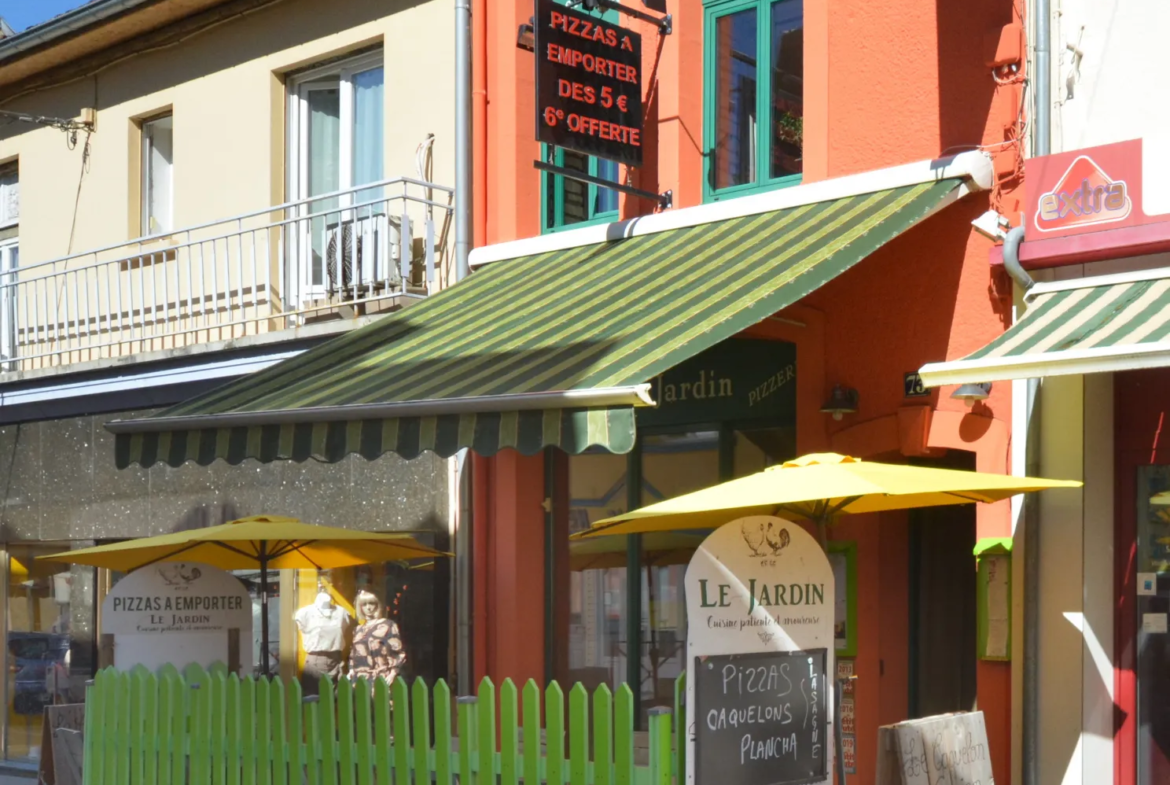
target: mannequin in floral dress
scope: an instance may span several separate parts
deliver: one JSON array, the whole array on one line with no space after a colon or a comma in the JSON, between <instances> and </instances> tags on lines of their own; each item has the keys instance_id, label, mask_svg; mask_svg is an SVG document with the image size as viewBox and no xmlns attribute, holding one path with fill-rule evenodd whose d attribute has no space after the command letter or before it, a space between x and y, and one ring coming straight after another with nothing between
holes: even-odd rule
<instances>
[{"instance_id":1,"label":"mannequin in floral dress","mask_svg":"<svg viewBox=\"0 0 1170 785\"><path fill-rule=\"evenodd\" d=\"M373 689L376 677L382 677L390 686L404 665L406 657L397 625L383 616L383 606L375 595L362 589L358 594L354 603L359 625L354 631L349 664L349 678L354 679L365 677Z\"/></svg>"}]
</instances>

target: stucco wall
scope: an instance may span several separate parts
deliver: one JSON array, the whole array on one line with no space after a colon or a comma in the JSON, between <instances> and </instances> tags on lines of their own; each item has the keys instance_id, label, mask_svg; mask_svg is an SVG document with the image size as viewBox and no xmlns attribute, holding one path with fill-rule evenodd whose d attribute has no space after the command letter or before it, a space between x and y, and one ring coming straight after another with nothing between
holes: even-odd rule
<instances>
[{"instance_id":1,"label":"stucco wall","mask_svg":"<svg viewBox=\"0 0 1170 785\"><path fill-rule=\"evenodd\" d=\"M1158 99L1152 86L1163 85L1170 76L1170 63L1164 55L1166 33L1170 28L1170 5L1156 0L1064 0L1053 4L1052 46L1054 67L1052 77L1053 116L1052 152L1060 152L1147 136L1170 128L1170 102ZM1081 55L1069 49L1071 44Z\"/></svg>"},{"instance_id":2,"label":"stucco wall","mask_svg":"<svg viewBox=\"0 0 1170 785\"><path fill-rule=\"evenodd\" d=\"M329 0L327 14L317 0L288 0L193 35L167 48L132 57L79 80L13 99L0 109L74 118L85 107L96 107L96 131L90 140L91 158L83 171L84 133L73 151L60 131L14 123L0 126L0 163L19 157L21 188L21 258L22 266L137 237L139 217L136 119L170 108L174 115L174 223L176 228L218 219L285 201L285 135L284 78L288 72L367 47L381 47L385 68L385 175L415 176L415 149L428 133L435 133L433 181L454 184L454 4L440 0L396 0L382 3L365 0Z\"/></svg>"}]
</instances>

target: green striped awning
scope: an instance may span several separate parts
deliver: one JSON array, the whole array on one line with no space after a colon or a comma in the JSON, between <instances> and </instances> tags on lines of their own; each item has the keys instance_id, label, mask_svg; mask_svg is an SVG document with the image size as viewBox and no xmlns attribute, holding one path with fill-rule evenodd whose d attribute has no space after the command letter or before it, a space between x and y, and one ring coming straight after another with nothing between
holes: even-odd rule
<instances>
[{"instance_id":1,"label":"green striped awning","mask_svg":"<svg viewBox=\"0 0 1170 785\"><path fill-rule=\"evenodd\" d=\"M962 179L946 179L497 262L435 296L255 374L144 419L115 422L117 465L141 464L284 459L336 461L353 452L371 459L390 450L410 458L427 449L447 457L465 446L487 455L507 446L529 455L551 445L576 454L593 445L621 454L634 447L635 407L646 383L659 374L800 299L855 264L955 196Z\"/></svg>"},{"instance_id":2,"label":"green striped awning","mask_svg":"<svg viewBox=\"0 0 1170 785\"><path fill-rule=\"evenodd\" d=\"M1028 308L1024 316L999 338L961 360L925 365L919 373L928 386L1170 366L1170 268L1137 273L1036 284L1027 293Z\"/></svg>"}]
</instances>

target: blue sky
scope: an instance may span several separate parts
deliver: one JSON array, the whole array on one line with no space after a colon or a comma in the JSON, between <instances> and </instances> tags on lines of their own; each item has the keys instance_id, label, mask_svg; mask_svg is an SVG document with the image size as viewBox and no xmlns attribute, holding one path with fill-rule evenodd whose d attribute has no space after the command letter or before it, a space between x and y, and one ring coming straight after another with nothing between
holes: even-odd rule
<instances>
[{"instance_id":1,"label":"blue sky","mask_svg":"<svg viewBox=\"0 0 1170 785\"><path fill-rule=\"evenodd\" d=\"M73 8L84 5L87 0L0 0L0 14L16 32L21 32L31 26L44 21Z\"/></svg>"}]
</instances>

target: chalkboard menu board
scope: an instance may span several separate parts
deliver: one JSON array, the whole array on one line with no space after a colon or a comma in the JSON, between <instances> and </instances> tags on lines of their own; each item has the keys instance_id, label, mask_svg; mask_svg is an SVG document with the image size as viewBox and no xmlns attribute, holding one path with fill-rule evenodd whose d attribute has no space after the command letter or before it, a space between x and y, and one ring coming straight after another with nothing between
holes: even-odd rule
<instances>
[{"instance_id":1,"label":"chalkboard menu board","mask_svg":"<svg viewBox=\"0 0 1170 785\"><path fill-rule=\"evenodd\" d=\"M828 733L826 649L813 649L805 651L765 652L746 654L701 656L695 658L695 785L794 785L825 780L828 776Z\"/></svg>"}]
</instances>

